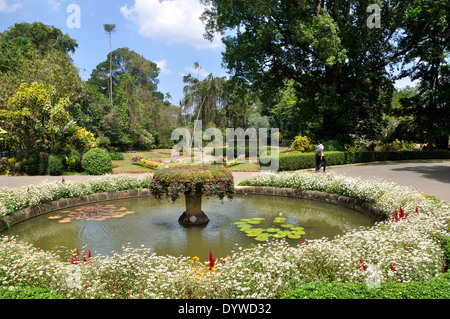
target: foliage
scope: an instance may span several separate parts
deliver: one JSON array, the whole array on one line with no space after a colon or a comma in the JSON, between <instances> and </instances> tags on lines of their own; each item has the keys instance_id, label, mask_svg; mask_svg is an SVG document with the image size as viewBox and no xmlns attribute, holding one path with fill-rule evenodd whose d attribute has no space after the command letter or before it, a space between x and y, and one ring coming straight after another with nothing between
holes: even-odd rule
<instances>
[{"instance_id":1,"label":"foliage","mask_svg":"<svg viewBox=\"0 0 450 319\"><path fill-rule=\"evenodd\" d=\"M327 1L305 0L286 2L274 1L251 1L203 0L205 7L202 19L206 27L205 36L211 40L218 34L226 46L222 62L233 78L250 86L252 91L260 95L263 103L262 114L269 115L286 138L293 139L298 134L336 140L343 145L353 138L369 140L380 138L387 122L384 116L390 111L395 80L408 76L421 82L421 94L404 106L404 115L412 115L411 123L420 133L426 128L430 136L447 134L448 126L443 119L448 118L448 82L448 3L444 1L377 1L381 11L382 22L379 28L372 29L366 24L369 17L368 8L374 1ZM427 121L429 112L434 113L432 121ZM394 71L399 67L400 73Z\"/></svg>"},{"instance_id":2,"label":"foliage","mask_svg":"<svg viewBox=\"0 0 450 319\"><path fill-rule=\"evenodd\" d=\"M310 150L311 146L311 140L306 136L297 136L294 141L291 145L292 148L297 151L302 152L306 152Z\"/></svg>"},{"instance_id":3,"label":"foliage","mask_svg":"<svg viewBox=\"0 0 450 319\"><path fill-rule=\"evenodd\" d=\"M294 290L282 298L287 299L447 299L450 297L448 287L450 283L450 272L438 277L425 282L415 282L391 284L382 282L378 288L369 287L365 284L354 284L334 282L328 283L318 282L301 285L295 288Z\"/></svg>"},{"instance_id":4,"label":"foliage","mask_svg":"<svg viewBox=\"0 0 450 319\"><path fill-rule=\"evenodd\" d=\"M48 288L32 287L24 285L18 285L16 286L0 286L0 299L13 299L17 300L38 299L42 300L45 299L65 299L65 297Z\"/></svg>"},{"instance_id":5,"label":"foliage","mask_svg":"<svg viewBox=\"0 0 450 319\"><path fill-rule=\"evenodd\" d=\"M419 133L420 142L426 142L430 151L434 143L444 140L445 147L450 127L448 120L450 116L450 106L449 102L450 94L449 88L450 82L450 66L448 56L449 48L448 37L450 30L449 20L450 4L446 1L414 1L414 5L409 7L405 10L404 27L407 36L399 40L399 48L406 51L403 61L403 66L399 78L409 76L412 81L419 81L415 93L400 100L401 107L397 111L397 115L409 116L405 122L412 130ZM409 68L404 66L410 64Z\"/></svg>"},{"instance_id":6,"label":"foliage","mask_svg":"<svg viewBox=\"0 0 450 319\"><path fill-rule=\"evenodd\" d=\"M50 155L48 159L48 171L50 175L57 176L62 175L64 168L62 156Z\"/></svg>"},{"instance_id":7,"label":"foliage","mask_svg":"<svg viewBox=\"0 0 450 319\"><path fill-rule=\"evenodd\" d=\"M102 175L112 173L112 162L111 158L106 150L97 148L94 148L85 153L82 158L81 164L84 171L91 175Z\"/></svg>"},{"instance_id":8,"label":"foliage","mask_svg":"<svg viewBox=\"0 0 450 319\"><path fill-rule=\"evenodd\" d=\"M122 153L118 152L110 152L109 155L110 156L112 160L124 160L124 157Z\"/></svg>"},{"instance_id":9,"label":"foliage","mask_svg":"<svg viewBox=\"0 0 450 319\"><path fill-rule=\"evenodd\" d=\"M219 165L185 165L168 168L160 168L154 174L150 189L155 198L160 199L165 195L174 203L182 194L193 194L199 190L207 197L218 197L221 201L225 197L232 199L234 195L234 187L233 176L229 170Z\"/></svg>"}]
</instances>

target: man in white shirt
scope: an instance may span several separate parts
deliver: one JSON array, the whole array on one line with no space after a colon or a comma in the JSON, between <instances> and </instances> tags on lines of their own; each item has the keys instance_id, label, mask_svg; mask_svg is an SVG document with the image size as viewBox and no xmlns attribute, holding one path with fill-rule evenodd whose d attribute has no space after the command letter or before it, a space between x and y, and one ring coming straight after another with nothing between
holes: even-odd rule
<instances>
[{"instance_id":1,"label":"man in white shirt","mask_svg":"<svg viewBox=\"0 0 450 319\"><path fill-rule=\"evenodd\" d=\"M316 168L316 173L318 173L319 172L321 167L323 166L323 171L325 174L326 166L326 162L325 157L323 153L324 149L323 140L320 140L315 150Z\"/></svg>"}]
</instances>

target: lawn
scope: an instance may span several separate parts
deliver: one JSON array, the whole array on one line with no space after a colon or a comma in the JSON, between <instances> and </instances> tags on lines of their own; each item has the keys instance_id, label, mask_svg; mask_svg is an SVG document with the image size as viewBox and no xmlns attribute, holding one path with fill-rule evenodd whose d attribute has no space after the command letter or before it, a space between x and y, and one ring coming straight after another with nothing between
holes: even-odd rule
<instances>
[{"instance_id":1,"label":"lawn","mask_svg":"<svg viewBox=\"0 0 450 319\"><path fill-rule=\"evenodd\" d=\"M113 160L113 173L143 173L152 172L155 170L148 168L138 165L134 165L132 162L132 158L136 156L143 156L146 158L156 159L160 159L164 156L170 158L171 154L171 149L157 149L148 151L128 152L123 152L124 160ZM257 164L247 162L240 164L228 168L233 171L259 171L261 167Z\"/></svg>"}]
</instances>

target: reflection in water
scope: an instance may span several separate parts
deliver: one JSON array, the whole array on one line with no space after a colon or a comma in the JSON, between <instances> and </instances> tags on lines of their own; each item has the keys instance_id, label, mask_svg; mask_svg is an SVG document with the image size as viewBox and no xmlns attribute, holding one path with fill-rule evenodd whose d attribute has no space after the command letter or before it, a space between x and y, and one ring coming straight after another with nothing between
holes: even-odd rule
<instances>
[{"instance_id":1,"label":"reflection in water","mask_svg":"<svg viewBox=\"0 0 450 319\"><path fill-rule=\"evenodd\" d=\"M37 217L17 225L6 231L4 235L17 236L19 240L25 241L45 250L50 250L61 246L70 249L89 249L95 254L110 255L114 252L121 253L124 246L151 248L158 255L189 256L199 256L202 260L206 260L210 246L215 258L229 255L237 246L248 247L259 243L245 235L234 223L244 218L264 217L266 219L258 227L268 228L274 226L271 221L281 213L286 219L285 223L304 228L306 239L331 238L348 230L362 226L371 226L376 222L373 218L350 209L331 204L292 198L254 195L236 195L232 202L225 199L223 203L215 199L203 199L202 209L211 220L207 225L200 227L186 227L178 224L178 219L184 210L184 199L172 204L165 201L159 202L151 197L145 198L116 200L103 204L112 207L126 207L127 211L134 212L118 218L109 218L102 220L73 219L67 223L59 223L62 213L58 212ZM298 240L285 239L293 245L300 244Z\"/></svg>"}]
</instances>

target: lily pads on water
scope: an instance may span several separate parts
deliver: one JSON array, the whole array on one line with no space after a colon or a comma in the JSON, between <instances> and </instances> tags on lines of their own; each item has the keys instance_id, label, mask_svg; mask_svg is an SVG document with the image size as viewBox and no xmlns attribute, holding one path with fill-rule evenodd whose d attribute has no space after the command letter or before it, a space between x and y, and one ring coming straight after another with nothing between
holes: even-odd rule
<instances>
[{"instance_id":1,"label":"lily pads on water","mask_svg":"<svg viewBox=\"0 0 450 319\"><path fill-rule=\"evenodd\" d=\"M234 223L239 229L241 231L245 233L247 237L253 238L257 241L262 242L269 240L269 238L274 238L278 239L285 238L296 240L300 239L305 233L303 227L294 226L294 225L286 223L287 218L279 216L281 217L276 217L272 220L273 224L277 224L277 226L272 225L272 227L266 228L260 226L256 226L259 228L252 228L256 225L261 225L266 219L262 217L248 218L244 218Z\"/></svg>"}]
</instances>

